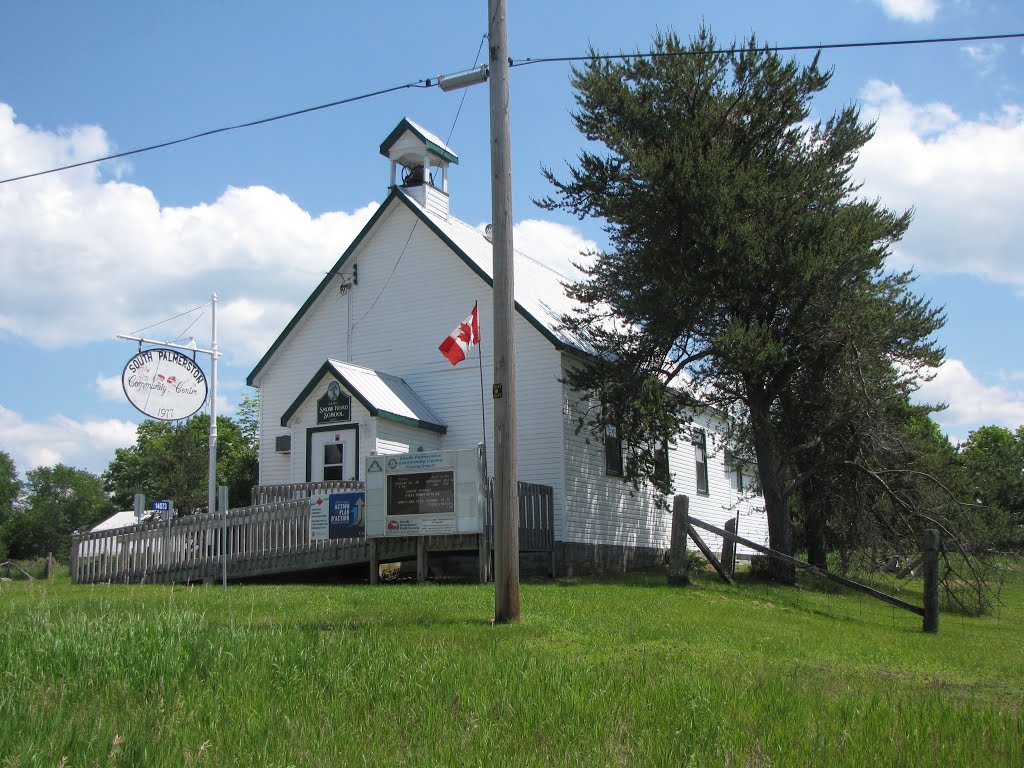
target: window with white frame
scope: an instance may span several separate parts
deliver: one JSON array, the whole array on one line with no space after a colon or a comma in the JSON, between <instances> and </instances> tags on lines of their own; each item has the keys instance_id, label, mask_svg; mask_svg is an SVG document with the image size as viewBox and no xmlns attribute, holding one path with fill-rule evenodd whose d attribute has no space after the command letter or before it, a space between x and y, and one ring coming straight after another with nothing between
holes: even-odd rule
<instances>
[{"instance_id":1,"label":"window with white frame","mask_svg":"<svg viewBox=\"0 0 1024 768\"><path fill-rule=\"evenodd\" d=\"M624 473L622 441L617 426L608 424L605 428L604 444L605 442L605 453L606 475L622 476Z\"/></svg>"},{"instance_id":2,"label":"window with white frame","mask_svg":"<svg viewBox=\"0 0 1024 768\"><path fill-rule=\"evenodd\" d=\"M323 446L323 476L324 481L344 480L344 444L328 444Z\"/></svg>"},{"instance_id":3,"label":"window with white frame","mask_svg":"<svg viewBox=\"0 0 1024 768\"><path fill-rule=\"evenodd\" d=\"M671 477L669 461L669 443L668 439L663 438L656 449L655 458L655 477L667 486L671 481Z\"/></svg>"},{"instance_id":4,"label":"window with white frame","mask_svg":"<svg viewBox=\"0 0 1024 768\"><path fill-rule=\"evenodd\" d=\"M706 495L709 493L707 449L706 442L706 433L702 430L697 430L693 436L693 443L695 450L696 484L697 493Z\"/></svg>"}]
</instances>

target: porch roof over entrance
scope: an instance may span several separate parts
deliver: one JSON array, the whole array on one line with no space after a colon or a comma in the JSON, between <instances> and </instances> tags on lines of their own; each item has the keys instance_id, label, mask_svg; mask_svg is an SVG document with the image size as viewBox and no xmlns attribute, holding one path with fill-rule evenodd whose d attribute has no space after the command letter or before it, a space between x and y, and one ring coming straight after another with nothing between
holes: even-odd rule
<instances>
[{"instance_id":1,"label":"porch roof over entrance","mask_svg":"<svg viewBox=\"0 0 1024 768\"><path fill-rule=\"evenodd\" d=\"M281 417L281 425L287 427L289 421L326 375L331 375L376 418L382 418L443 434L447 431L447 426L401 377L344 362L328 359Z\"/></svg>"}]
</instances>

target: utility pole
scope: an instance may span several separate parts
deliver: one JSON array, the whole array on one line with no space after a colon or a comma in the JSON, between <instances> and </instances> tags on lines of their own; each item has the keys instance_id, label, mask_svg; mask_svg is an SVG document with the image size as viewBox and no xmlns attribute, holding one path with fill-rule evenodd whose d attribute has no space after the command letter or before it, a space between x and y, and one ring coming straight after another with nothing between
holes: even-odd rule
<instances>
[{"instance_id":1,"label":"utility pole","mask_svg":"<svg viewBox=\"0 0 1024 768\"><path fill-rule=\"evenodd\" d=\"M514 341L514 283L512 225L509 96L509 73L506 8L506 0L488 0L489 85L492 193L494 352L493 386L494 460L495 623L517 622L520 616L517 465L516 376Z\"/></svg>"}]
</instances>

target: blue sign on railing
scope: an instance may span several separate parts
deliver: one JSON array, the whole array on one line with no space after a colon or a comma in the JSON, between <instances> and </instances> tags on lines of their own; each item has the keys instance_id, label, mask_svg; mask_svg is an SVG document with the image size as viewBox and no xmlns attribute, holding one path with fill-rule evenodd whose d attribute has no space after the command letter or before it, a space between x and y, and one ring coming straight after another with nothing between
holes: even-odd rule
<instances>
[{"instance_id":1,"label":"blue sign on railing","mask_svg":"<svg viewBox=\"0 0 1024 768\"><path fill-rule=\"evenodd\" d=\"M360 538L365 536L364 510L365 492L348 492L310 496L310 541L347 538Z\"/></svg>"},{"instance_id":2,"label":"blue sign on railing","mask_svg":"<svg viewBox=\"0 0 1024 768\"><path fill-rule=\"evenodd\" d=\"M161 501L153 501L153 510L163 512L169 511L170 507L170 500L163 500Z\"/></svg>"},{"instance_id":3,"label":"blue sign on railing","mask_svg":"<svg viewBox=\"0 0 1024 768\"><path fill-rule=\"evenodd\" d=\"M363 513L365 502L365 492L352 492L329 494L329 539L350 538L357 538L365 536L365 525Z\"/></svg>"}]
</instances>

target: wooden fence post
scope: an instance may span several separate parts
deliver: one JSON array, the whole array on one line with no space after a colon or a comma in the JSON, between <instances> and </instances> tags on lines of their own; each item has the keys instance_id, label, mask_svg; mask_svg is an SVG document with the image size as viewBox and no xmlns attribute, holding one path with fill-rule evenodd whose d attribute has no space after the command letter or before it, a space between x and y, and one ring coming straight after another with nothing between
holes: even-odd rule
<instances>
[{"instance_id":1,"label":"wooden fence post","mask_svg":"<svg viewBox=\"0 0 1024 768\"><path fill-rule=\"evenodd\" d=\"M487 583L489 580L490 548L488 544L486 532L482 532L478 537L478 554L479 576L479 583Z\"/></svg>"},{"instance_id":2,"label":"wooden fence post","mask_svg":"<svg viewBox=\"0 0 1024 768\"><path fill-rule=\"evenodd\" d=\"M937 634L939 626L939 558L940 536L939 531L935 529L926 529L921 538L921 543L924 557L923 572L923 594L924 608L923 631Z\"/></svg>"},{"instance_id":3,"label":"wooden fence post","mask_svg":"<svg viewBox=\"0 0 1024 768\"><path fill-rule=\"evenodd\" d=\"M377 547L378 542L376 538L369 538L369 583L376 586L379 582L379 559Z\"/></svg>"},{"instance_id":4,"label":"wooden fence post","mask_svg":"<svg viewBox=\"0 0 1024 768\"><path fill-rule=\"evenodd\" d=\"M419 536L416 540L417 544L416 557L417 583L426 583L428 570L426 541L425 537Z\"/></svg>"},{"instance_id":5,"label":"wooden fence post","mask_svg":"<svg viewBox=\"0 0 1024 768\"><path fill-rule=\"evenodd\" d=\"M722 569L731 576L735 574L735 564L736 544L734 540L723 537L722 541L721 560ZM732 518L725 522L724 528L728 533L737 534L737 522L736 518Z\"/></svg>"},{"instance_id":6,"label":"wooden fence post","mask_svg":"<svg viewBox=\"0 0 1024 768\"><path fill-rule=\"evenodd\" d=\"M675 495L673 502L672 522L669 561L668 580L669 585L683 586L689 584L687 562L687 553L686 549L688 521L688 497L684 495Z\"/></svg>"},{"instance_id":7,"label":"wooden fence post","mask_svg":"<svg viewBox=\"0 0 1024 768\"><path fill-rule=\"evenodd\" d=\"M70 556L70 580L72 584L80 583L78 570L79 560L79 553L81 546L81 539L75 536L72 540Z\"/></svg>"}]
</instances>

